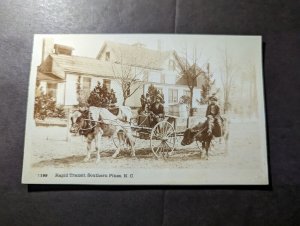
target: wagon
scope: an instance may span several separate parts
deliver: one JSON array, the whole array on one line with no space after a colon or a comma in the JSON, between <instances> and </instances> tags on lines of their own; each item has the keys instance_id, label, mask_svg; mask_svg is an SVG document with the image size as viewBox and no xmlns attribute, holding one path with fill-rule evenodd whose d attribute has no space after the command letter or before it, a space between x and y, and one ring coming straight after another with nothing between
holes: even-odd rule
<instances>
[{"instance_id":1,"label":"wagon","mask_svg":"<svg viewBox=\"0 0 300 226\"><path fill-rule=\"evenodd\" d=\"M152 118L151 114L142 114L144 115L139 115L135 118L131 120L131 128L133 132L133 137L141 139L150 141L150 146L151 150L156 158L167 157L174 151L178 137L183 136L184 131L189 127L194 125L203 119L199 119L199 117L180 117L172 115L167 115L157 123L153 124ZM114 138L113 140L116 146L117 146L116 140Z\"/></svg>"}]
</instances>

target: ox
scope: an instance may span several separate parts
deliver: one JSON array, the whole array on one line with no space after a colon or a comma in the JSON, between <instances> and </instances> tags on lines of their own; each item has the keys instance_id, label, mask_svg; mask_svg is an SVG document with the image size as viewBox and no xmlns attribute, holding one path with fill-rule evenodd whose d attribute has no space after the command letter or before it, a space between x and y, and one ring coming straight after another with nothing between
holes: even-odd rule
<instances>
[{"instance_id":1,"label":"ox","mask_svg":"<svg viewBox=\"0 0 300 226\"><path fill-rule=\"evenodd\" d=\"M96 162L100 162L100 150L102 137L107 137L111 138L117 136L119 144L115 152L112 157L116 158L120 151L122 146L129 145L131 149L131 156L135 156L134 144L129 122L132 117L132 113L129 107L121 106L119 109L117 116L112 114L111 112L104 108L90 107L89 110L83 111L75 110L71 116L71 125L70 132L74 134L78 134L82 135L86 138L87 142L87 155L83 161L89 161L91 156L91 145L93 141L95 142L96 156Z\"/></svg>"},{"instance_id":2,"label":"ox","mask_svg":"<svg viewBox=\"0 0 300 226\"><path fill-rule=\"evenodd\" d=\"M195 141L199 141L202 145L201 156L202 158L202 150L206 150L206 159L208 159L208 152L210 148L212 139L215 137L223 137L225 141L226 147L227 150L227 146L228 136L229 134L227 128L228 127L226 118L223 119L222 128L217 128L217 126L214 122L214 119L210 116L208 116L208 118L204 123L200 123L193 127L194 128L189 128L184 132L183 139L181 143L182 146L188 145L194 142Z\"/></svg>"}]
</instances>

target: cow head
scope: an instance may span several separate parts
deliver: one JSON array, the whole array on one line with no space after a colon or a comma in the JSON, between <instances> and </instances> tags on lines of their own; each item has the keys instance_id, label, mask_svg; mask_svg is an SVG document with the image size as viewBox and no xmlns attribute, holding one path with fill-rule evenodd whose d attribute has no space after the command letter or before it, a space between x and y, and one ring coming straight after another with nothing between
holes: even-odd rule
<instances>
[{"instance_id":1,"label":"cow head","mask_svg":"<svg viewBox=\"0 0 300 226\"><path fill-rule=\"evenodd\" d=\"M71 116L70 118L71 122L70 133L77 134L82 127L83 129L85 121L83 117L82 116L82 112L78 111L74 111Z\"/></svg>"},{"instance_id":2,"label":"cow head","mask_svg":"<svg viewBox=\"0 0 300 226\"><path fill-rule=\"evenodd\" d=\"M197 134L197 131L194 131L194 130L190 128L186 130L183 135L183 139L181 143L182 146L183 144L183 146L191 144L195 139L195 135Z\"/></svg>"}]
</instances>

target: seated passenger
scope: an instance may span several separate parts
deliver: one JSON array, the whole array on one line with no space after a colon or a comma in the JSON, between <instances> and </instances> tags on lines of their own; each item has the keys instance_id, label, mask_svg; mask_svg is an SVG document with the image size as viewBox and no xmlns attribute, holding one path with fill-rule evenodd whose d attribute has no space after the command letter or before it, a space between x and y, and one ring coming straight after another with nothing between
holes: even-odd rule
<instances>
[{"instance_id":1,"label":"seated passenger","mask_svg":"<svg viewBox=\"0 0 300 226\"><path fill-rule=\"evenodd\" d=\"M151 105L149 110L153 113L152 118L152 126L153 126L159 122L163 120L165 113L163 104L161 103L162 101L162 97L161 95L157 95L154 103Z\"/></svg>"}]
</instances>

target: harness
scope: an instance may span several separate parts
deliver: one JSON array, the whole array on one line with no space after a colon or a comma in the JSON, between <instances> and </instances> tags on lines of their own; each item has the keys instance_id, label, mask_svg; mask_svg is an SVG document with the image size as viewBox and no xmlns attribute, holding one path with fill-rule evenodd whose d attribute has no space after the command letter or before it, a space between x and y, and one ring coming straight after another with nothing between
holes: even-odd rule
<instances>
[{"instance_id":1,"label":"harness","mask_svg":"<svg viewBox=\"0 0 300 226\"><path fill-rule=\"evenodd\" d=\"M195 130L196 133L194 137L194 140L196 140L196 136L197 137L203 133L205 129L208 129L205 127L209 126L208 125L206 126L202 126L204 127L198 130Z\"/></svg>"},{"instance_id":2,"label":"harness","mask_svg":"<svg viewBox=\"0 0 300 226\"><path fill-rule=\"evenodd\" d=\"M80 116L81 119L82 117L84 121L84 125L87 124L88 126L88 128L84 128L85 126L79 128L79 130L78 130L80 135L88 136L86 135L95 131L94 130L97 125L97 123L95 123L95 122L92 118L91 113L92 112L88 111L88 118L84 117L87 115L83 114L84 115Z\"/></svg>"}]
</instances>

